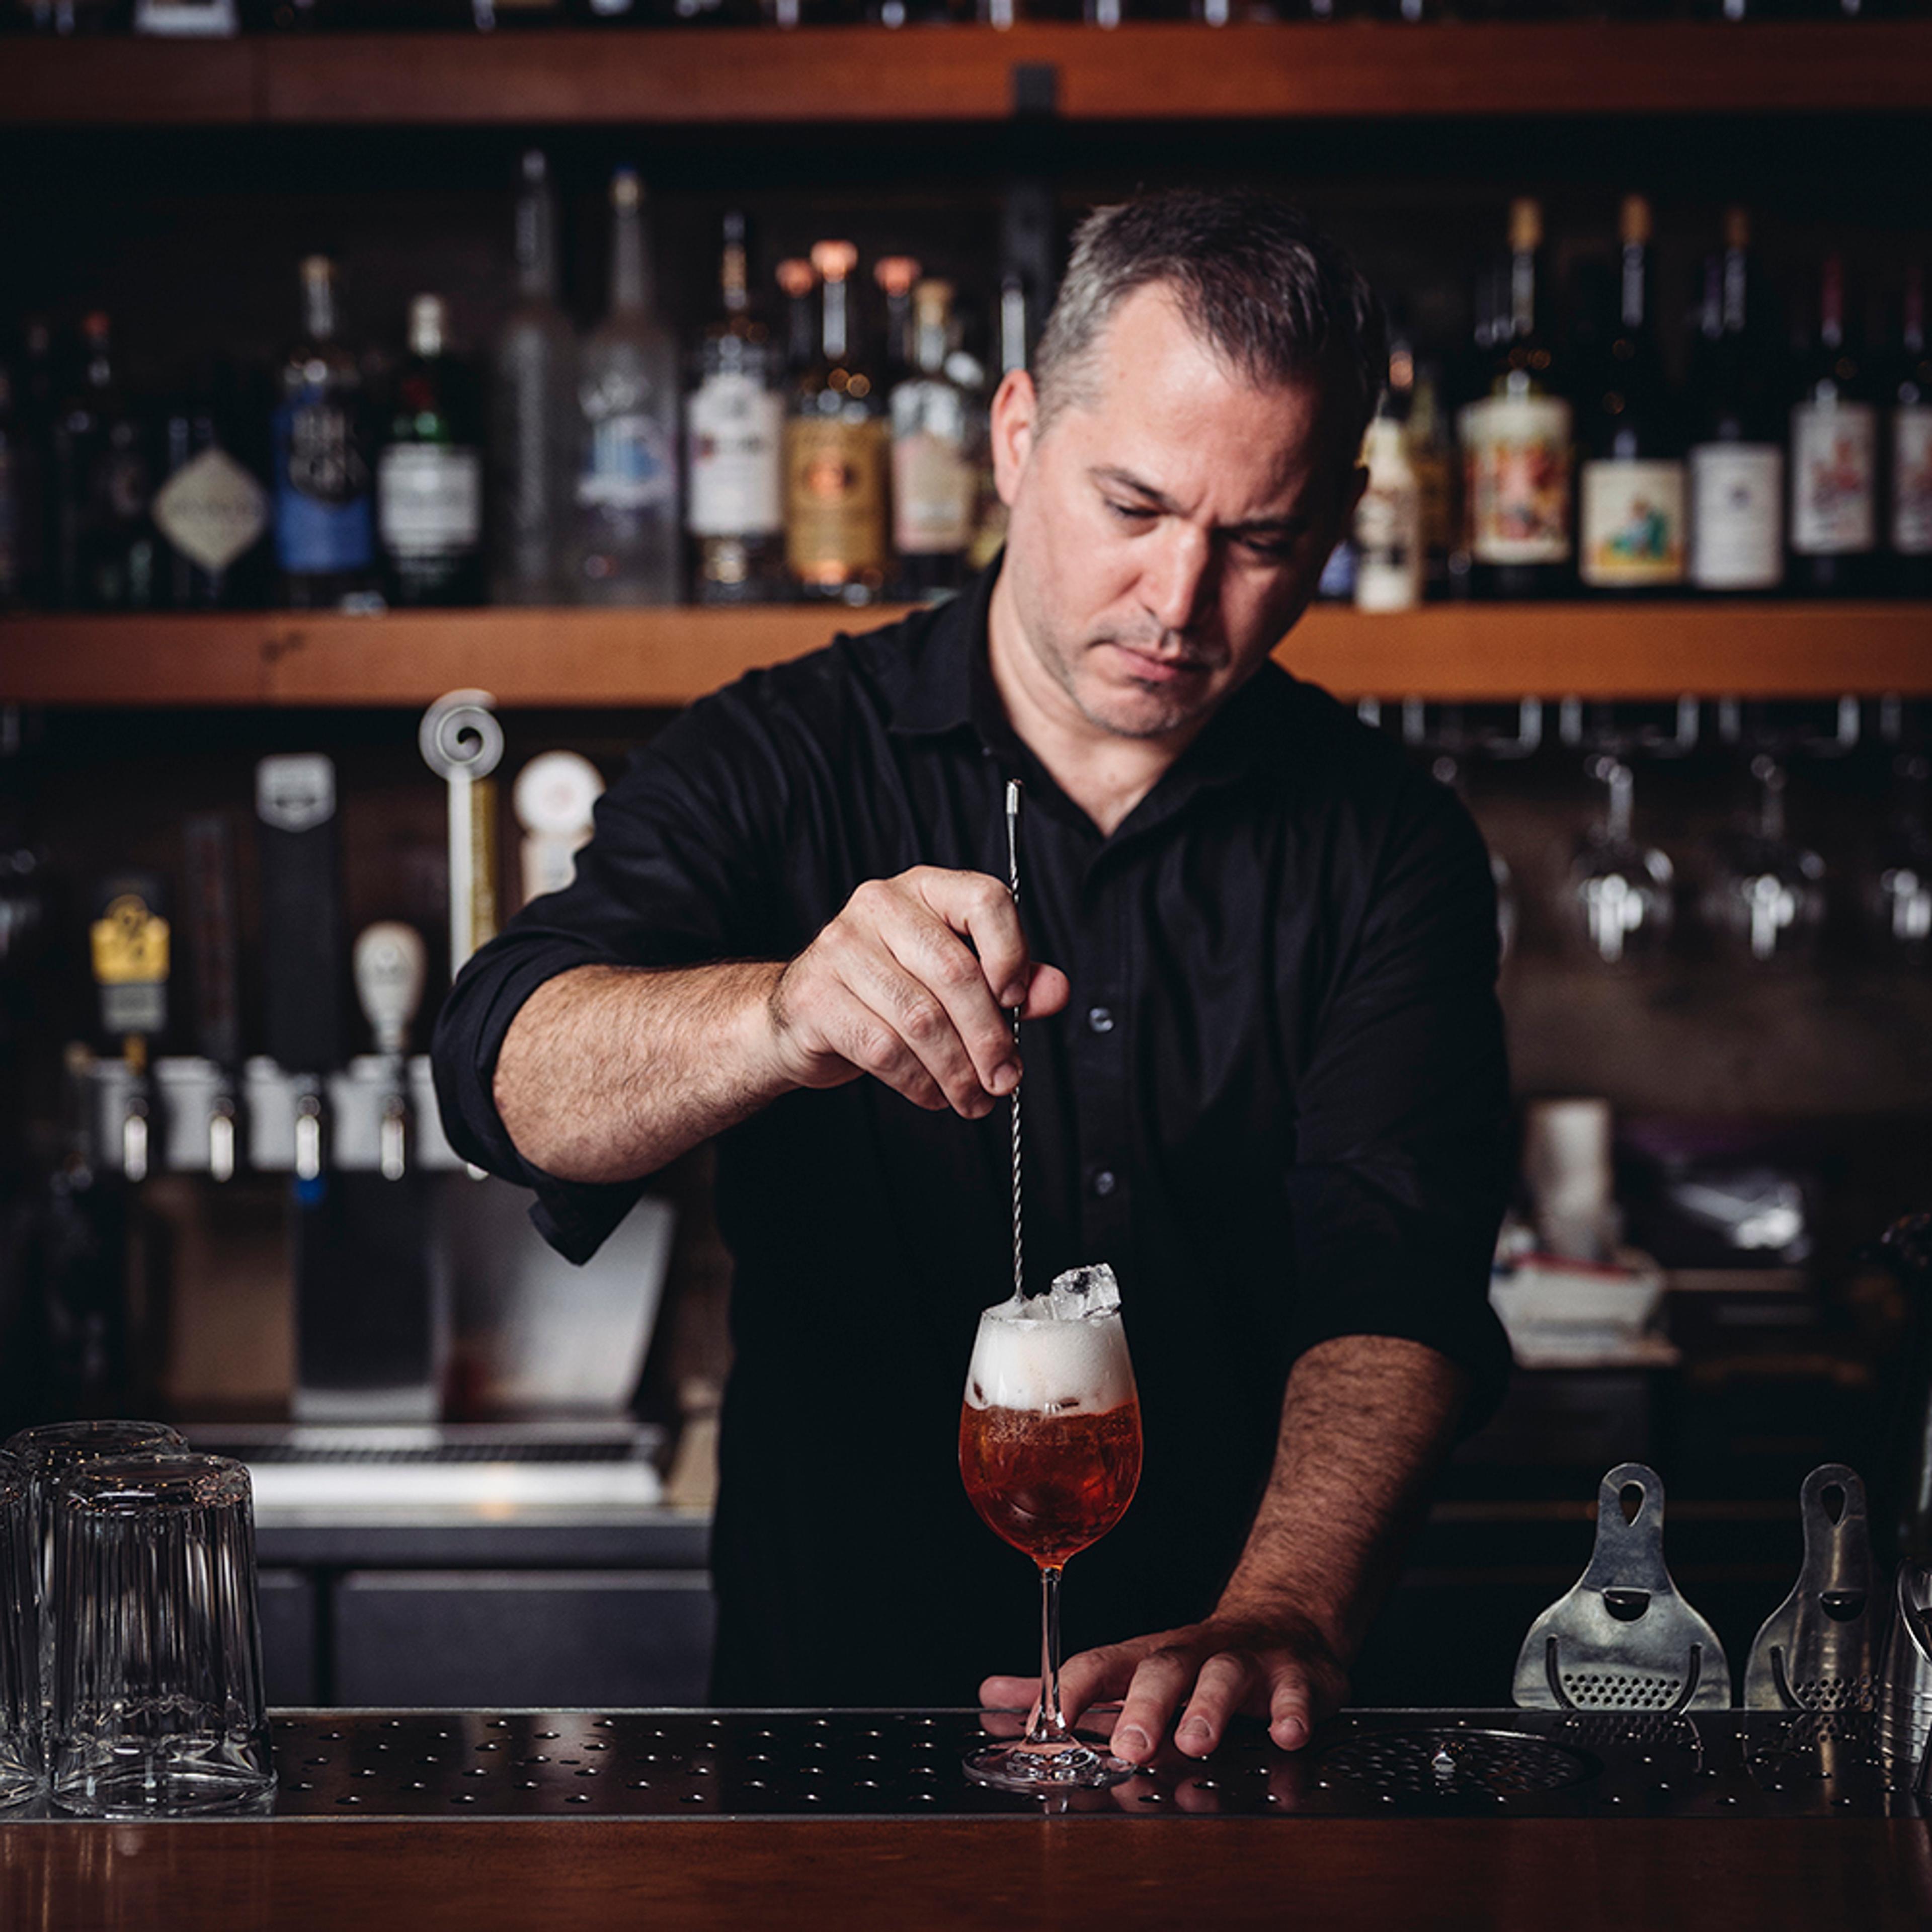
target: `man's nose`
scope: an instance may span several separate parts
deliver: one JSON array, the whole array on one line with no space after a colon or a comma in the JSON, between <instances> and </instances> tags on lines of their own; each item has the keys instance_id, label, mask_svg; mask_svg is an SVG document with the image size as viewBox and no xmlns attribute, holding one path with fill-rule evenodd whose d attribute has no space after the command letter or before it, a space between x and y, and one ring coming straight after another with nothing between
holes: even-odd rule
<instances>
[{"instance_id":1,"label":"man's nose","mask_svg":"<svg viewBox=\"0 0 1932 1932\"><path fill-rule=\"evenodd\" d=\"M1152 554L1148 558L1141 586L1144 605L1168 632L1179 633L1191 628L1208 593L1213 562L1213 548L1208 534L1174 518L1158 533Z\"/></svg>"}]
</instances>

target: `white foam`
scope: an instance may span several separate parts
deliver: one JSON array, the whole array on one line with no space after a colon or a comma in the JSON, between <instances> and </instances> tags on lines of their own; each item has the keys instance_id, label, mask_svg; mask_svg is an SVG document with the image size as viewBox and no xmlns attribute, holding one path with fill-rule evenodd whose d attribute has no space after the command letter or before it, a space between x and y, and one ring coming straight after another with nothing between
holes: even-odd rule
<instances>
[{"instance_id":1,"label":"white foam","mask_svg":"<svg viewBox=\"0 0 1932 1932\"><path fill-rule=\"evenodd\" d=\"M968 1377L966 1400L974 1408L1002 1407L1040 1413L1075 1411L1100 1413L1120 1406L1134 1397L1135 1387L1122 1321L1118 1284L1110 1268L1101 1264L1070 1270L1057 1278L1046 1294L1024 1300L1016 1296L982 1312Z\"/></svg>"}]
</instances>

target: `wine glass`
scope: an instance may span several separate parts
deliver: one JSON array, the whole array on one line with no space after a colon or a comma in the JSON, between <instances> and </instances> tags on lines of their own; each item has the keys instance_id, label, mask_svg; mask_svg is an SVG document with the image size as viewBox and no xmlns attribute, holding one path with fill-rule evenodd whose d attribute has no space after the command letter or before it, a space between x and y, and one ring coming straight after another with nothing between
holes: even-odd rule
<instances>
[{"instance_id":1,"label":"wine glass","mask_svg":"<svg viewBox=\"0 0 1932 1932\"><path fill-rule=\"evenodd\" d=\"M964 1760L968 1774L983 1784L1028 1793L1110 1786L1135 1774L1137 1768L1082 1739L1064 1721L1060 1690L1059 1589L1065 1562L1112 1529L1126 1508L1138 1483L1143 1449L1137 1392L1112 1270L1101 1266L1070 1270L1042 1296L1014 1298L982 1313L968 1376L959 1431L959 1466L969 1500L988 1527L1038 1565L1042 1583L1042 1687L1036 1716L1022 1739L974 1750Z\"/></svg>"},{"instance_id":2,"label":"wine glass","mask_svg":"<svg viewBox=\"0 0 1932 1932\"><path fill-rule=\"evenodd\" d=\"M1712 928L1759 964L1788 962L1810 952L1816 940L1826 915L1825 862L1819 854L1795 843L1786 836L1784 798L1786 775L1781 762L1768 752L1761 752L1751 760L1750 772L1761 788L1758 811L1750 829L1720 842L1718 864L1706 893L1706 916Z\"/></svg>"},{"instance_id":3,"label":"wine glass","mask_svg":"<svg viewBox=\"0 0 1932 1932\"><path fill-rule=\"evenodd\" d=\"M1630 767L1614 756L1601 754L1589 760L1588 774L1607 787L1605 817L1584 836L1572 860L1568 878L1568 904L1585 941L1598 959L1612 967L1622 967L1660 951L1668 938L1674 917L1674 870L1669 856L1658 848L1642 846L1633 837L1634 777Z\"/></svg>"}]
</instances>

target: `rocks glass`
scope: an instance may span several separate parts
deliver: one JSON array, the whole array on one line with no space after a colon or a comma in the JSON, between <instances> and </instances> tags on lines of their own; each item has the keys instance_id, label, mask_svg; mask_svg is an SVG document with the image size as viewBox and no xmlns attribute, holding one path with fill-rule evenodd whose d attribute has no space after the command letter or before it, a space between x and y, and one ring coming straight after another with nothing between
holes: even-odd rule
<instances>
[{"instance_id":1,"label":"rocks glass","mask_svg":"<svg viewBox=\"0 0 1932 1932\"><path fill-rule=\"evenodd\" d=\"M47 1768L54 1802L64 1809L102 1816L135 1819L230 1808L266 1799L274 1784L260 1659L250 1481L244 1466L228 1458L182 1453L93 1462L68 1474L52 1496L53 1679Z\"/></svg>"}]
</instances>

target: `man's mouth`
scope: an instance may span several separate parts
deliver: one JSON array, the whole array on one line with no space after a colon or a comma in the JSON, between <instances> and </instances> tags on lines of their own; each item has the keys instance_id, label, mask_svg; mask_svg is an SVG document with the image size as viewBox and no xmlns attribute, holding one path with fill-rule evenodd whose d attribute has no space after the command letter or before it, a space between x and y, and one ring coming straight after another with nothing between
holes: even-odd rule
<instances>
[{"instance_id":1,"label":"man's mouth","mask_svg":"<svg viewBox=\"0 0 1932 1932\"><path fill-rule=\"evenodd\" d=\"M1151 685L1173 685L1204 676L1213 668L1209 662L1198 657L1160 655L1116 640L1110 640L1111 647L1122 658L1126 674L1137 681Z\"/></svg>"}]
</instances>

